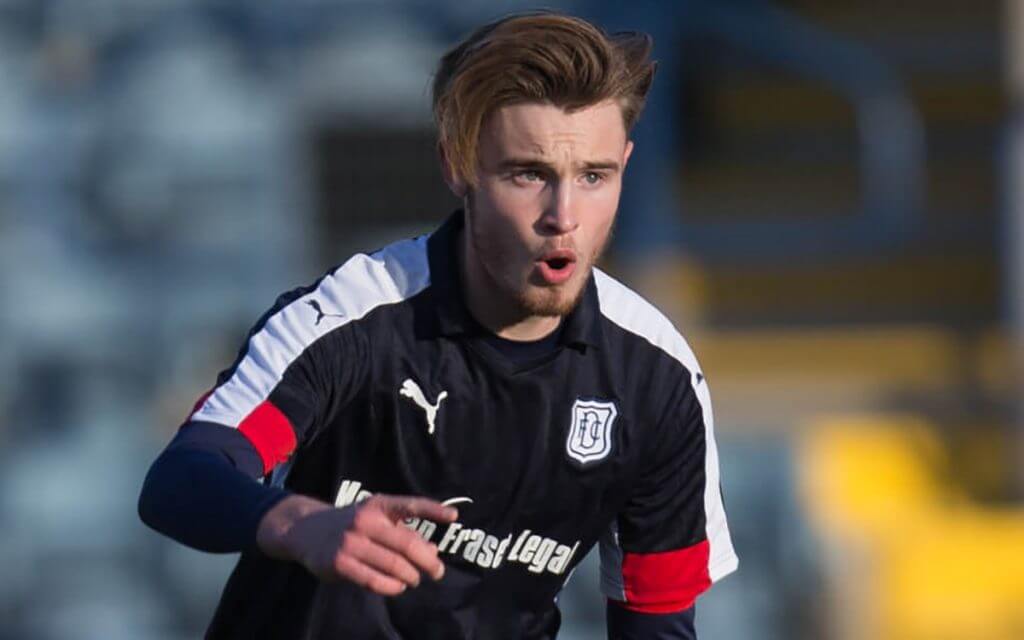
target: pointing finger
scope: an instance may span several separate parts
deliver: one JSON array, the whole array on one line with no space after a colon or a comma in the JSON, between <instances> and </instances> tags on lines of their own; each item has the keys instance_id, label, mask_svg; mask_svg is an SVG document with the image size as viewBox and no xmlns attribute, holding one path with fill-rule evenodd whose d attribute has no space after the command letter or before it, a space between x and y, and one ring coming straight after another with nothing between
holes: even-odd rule
<instances>
[{"instance_id":1,"label":"pointing finger","mask_svg":"<svg viewBox=\"0 0 1024 640\"><path fill-rule=\"evenodd\" d=\"M377 496L381 498L380 503L385 512L395 521L412 517L428 519L433 521L446 523L456 521L459 512L454 508L430 499L420 497L398 496Z\"/></svg>"}]
</instances>

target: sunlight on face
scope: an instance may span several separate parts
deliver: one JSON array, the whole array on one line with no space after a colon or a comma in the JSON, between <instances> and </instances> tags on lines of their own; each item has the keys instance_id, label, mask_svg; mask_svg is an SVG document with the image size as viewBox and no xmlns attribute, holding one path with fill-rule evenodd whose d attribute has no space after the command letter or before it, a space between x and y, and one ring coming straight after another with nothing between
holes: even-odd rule
<instances>
[{"instance_id":1,"label":"sunlight on face","mask_svg":"<svg viewBox=\"0 0 1024 640\"><path fill-rule=\"evenodd\" d=\"M505 302L522 315L559 316L570 312L577 302L593 266L607 242L619 201L622 173L633 146L627 139L619 106L611 100L570 113L549 104L528 103L505 106L489 117L480 135L478 185L468 192L467 224L469 239L466 255L468 284L486 287L500 303Z\"/></svg>"}]
</instances>

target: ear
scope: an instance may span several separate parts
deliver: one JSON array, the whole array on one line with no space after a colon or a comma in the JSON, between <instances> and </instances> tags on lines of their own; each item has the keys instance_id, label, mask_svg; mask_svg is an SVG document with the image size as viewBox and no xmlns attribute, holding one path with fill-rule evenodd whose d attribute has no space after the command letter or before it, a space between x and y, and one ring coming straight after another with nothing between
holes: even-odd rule
<instances>
[{"instance_id":1,"label":"ear","mask_svg":"<svg viewBox=\"0 0 1024 640\"><path fill-rule=\"evenodd\" d=\"M461 200L466 196L468 190L466 181L459 175L454 170L443 145L439 141L437 148L443 178L449 188L456 197Z\"/></svg>"},{"instance_id":2,"label":"ear","mask_svg":"<svg viewBox=\"0 0 1024 640\"><path fill-rule=\"evenodd\" d=\"M622 165L623 171L628 163L628 162L634 147L633 141L628 139L625 148L623 158Z\"/></svg>"}]
</instances>

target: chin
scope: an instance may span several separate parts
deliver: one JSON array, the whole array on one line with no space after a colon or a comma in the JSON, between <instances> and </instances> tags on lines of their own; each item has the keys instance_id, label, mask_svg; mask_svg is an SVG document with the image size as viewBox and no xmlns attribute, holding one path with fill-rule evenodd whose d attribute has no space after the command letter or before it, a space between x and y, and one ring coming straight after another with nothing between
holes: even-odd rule
<instances>
[{"instance_id":1,"label":"chin","mask_svg":"<svg viewBox=\"0 0 1024 640\"><path fill-rule=\"evenodd\" d=\"M557 287L528 285L525 290L520 291L518 298L519 305L526 314L533 316L564 316L571 312L578 304L583 292L585 280L581 282L573 281Z\"/></svg>"}]
</instances>

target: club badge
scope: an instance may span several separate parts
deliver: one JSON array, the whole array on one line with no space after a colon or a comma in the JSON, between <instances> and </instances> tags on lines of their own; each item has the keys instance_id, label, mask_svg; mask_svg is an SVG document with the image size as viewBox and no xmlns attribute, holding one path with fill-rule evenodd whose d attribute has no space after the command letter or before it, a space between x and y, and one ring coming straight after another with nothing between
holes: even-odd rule
<instances>
[{"instance_id":1,"label":"club badge","mask_svg":"<svg viewBox=\"0 0 1024 640\"><path fill-rule=\"evenodd\" d=\"M605 458L611 450L612 430L618 412L614 403L593 399L578 399L573 403L572 414L572 422L566 442L566 451L569 456L580 463L585 464Z\"/></svg>"}]
</instances>

